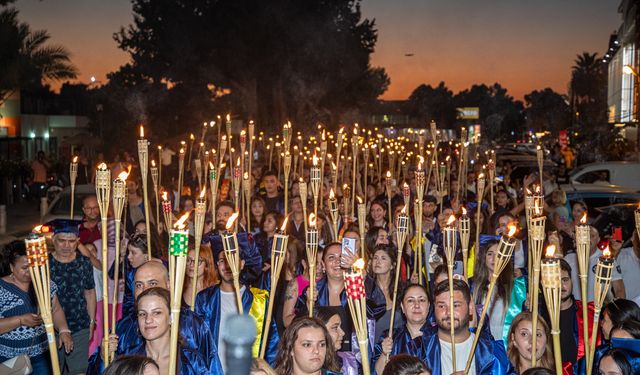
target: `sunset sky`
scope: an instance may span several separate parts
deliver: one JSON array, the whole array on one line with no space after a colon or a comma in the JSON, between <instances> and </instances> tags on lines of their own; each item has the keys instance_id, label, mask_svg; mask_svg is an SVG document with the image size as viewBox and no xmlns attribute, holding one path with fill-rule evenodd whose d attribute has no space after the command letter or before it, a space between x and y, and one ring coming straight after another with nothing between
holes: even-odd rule
<instances>
[{"instance_id":1,"label":"sunset sky","mask_svg":"<svg viewBox=\"0 0 640 375\"><path fill-rule=\"evenodd\" d=\"M510 94L519 99L532 90L548 87L565 94L575 56L583 51L603 53L606 49L610 34L620 26L621 18L617 12L618 0L377 0L363 0L362 5L363 16L376 19L379 37L372 63L386 68L392 83L382 99L406 99L417 86L423 83L436 85L443 80L455 93L477 83L491 84L497 81L508 89ZM79 81L88 82L92 75L104 83L106 73L113 71L128 60L128 56L116 47L111 34L132 21L131 3L123 0L18 0L16 5L20 11L20 19L30 24L33 29L47 29L55 42L66 46L72 53L73 61L81 71Z\"/></svg>"}]
</instances>

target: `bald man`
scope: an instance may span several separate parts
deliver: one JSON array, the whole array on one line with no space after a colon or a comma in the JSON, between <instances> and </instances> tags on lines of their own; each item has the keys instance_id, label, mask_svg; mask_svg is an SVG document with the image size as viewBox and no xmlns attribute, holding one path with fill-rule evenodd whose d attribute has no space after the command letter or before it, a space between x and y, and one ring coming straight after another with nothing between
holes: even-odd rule
<instances>
[{"instance_id":1,"label":"bald man","mask_svg":"<svg viewBox=\"0 0 640 375\"><path fill-rule=\"evenodd\" d=\"M209 366L211 374L222 373L222 368L219 360L217 346L213 339L211 332L203 319L196 315L189 309L182 307L180 314L180 335L184 341L184 346L195 351L198 351ZM143 264L136 270L134 295L136 299L141 293L150 288L159 287L170 290L170 282L168 270L161 261L154 259ZM118 347L117 354L126 354L142 344L143 339L139 332L137 317L135 312L123 317L116 325L116 335L118 339Z\"/></svg>"}]
</instances>

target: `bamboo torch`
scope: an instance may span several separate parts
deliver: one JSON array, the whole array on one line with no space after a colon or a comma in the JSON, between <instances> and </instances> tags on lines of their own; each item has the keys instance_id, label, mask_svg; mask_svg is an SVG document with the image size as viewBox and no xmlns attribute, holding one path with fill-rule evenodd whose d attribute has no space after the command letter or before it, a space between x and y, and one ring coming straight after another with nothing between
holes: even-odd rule
<instances>
[{"instance_id":1,"label":"bamboo torch","mask_svg":"<svg viewBox=\"0 0 640 375\"><path fill-rule=\"evenodd\" d=\"M184 163L185 151L182 147L179 151L178 165L179 169L178 178L178 196L180 199L181 195L183 182L184 168ZM169 230L169 228L166 229Z\"/></svg>"},{"instance_id":2,"label":"bamboo torch","mask_svg":"<svg viewBox=\"0 0 640 375\"><path fill-rule=\"evenodd\" d=\"M320 152L320 163L321 161L320 167L321 177L323 181L322 182L320 186L320 197L324 197L324 179L325 173L324 171L326 162L328 143L326 140L326 137L325 130L323 130L321 135ZM295 172L295 168L294 166L294 170Z\"/></svg>"},{"instance_id":3,"label":"bamboo torch","mask_svg":"<svg viewBox=\"0 0 640 375\"><path fill-rule=\"evenodd\" d=\"M580 281L580 286L582 301L587 301L588 271L590 252L590 228L587 224L587 214L585 212L578 225L576 225L575 231L576 249L578 264L578 273ZM588 308L587 303L582 303L583 330L583 334L585 353L587 362L588 362L590 353L589 346L588 315Z\"/></svg>"},{"instance_id":4,"label":"bamboo torch","mask_svg":"<svg viewBox=\"0 0 640 375\"><path fill-rule=\"evenodd\" d=\"M318 157L314 154L312 161L312 166L310 170L310 180L311 190L314 197L314 212L317 216L318 212L318 207L319 189L321 181L320 171L320 167L318 165Z\"/></svg>"},{"instance_id":5,"label":"bamboo torch","mask_svg":"<svg viewBox=\"0 0 640 375\"><path fill-rule=\"evenodd\" d=\"M244 314L243 310L242 299L240 292L239 273L240 275L240 252L236 232L231 230L235 221L239 215L236 211L229 219L227 222L225 231L222 235L223 246L227 262L232 272L234 285L236 292L237 303L239 314Z\"/></svg>"},{"instance_id":6,"label":"bamboo torch","mask_svg":"<svg viewBox=\"0 0 640 375\"><path fill-rule=\"evenodd\" d=\"M199 256L203 233L204 223L206 211L206 187L201 190L199 197L196 200L194 223L195 239L195 251L194 272L192 280L191 311L194 311L195 305L195 299L196 295L198 278Z\"/></svg>"},{"instance_id":7,"label":"bamboo torch","mask_svg":"<svg viewBox=\"0 0 640 375\"><path fill-rule=\"evenodd\" d=\"M156 222L157 230L159 234L161 233L159 212L160 212L159 206L160 206L158 190L159 176L159 171L158 167L155 162L155 160L151 160L151 166L150 168L153 186L154 192L156 211Z\"/></svg>"},{"instance_id":8,"label":"bamboo torch","mask_svg":"<svg viewBox=\"0 0 640 375\"><path fill-rule=\"evenodd\" d=\"M555 245L548 245L546 252L546 256L541 263L541 281L544 295L549 314L551 326L551 333L553 340L553 346L556 374L562 374L562 360L560 342L560 314L561 292L561 269L559 259L554 257ZM537 349L532 349L532 352L537 352Z\"/></svg>"},{"instance_id":9,"label":"bamboo torch","mask_svg":"<svg viewBox=\"0 0 640 375\"><path fill-rule=\"evenodd\" d=\"M531 295L532 326L533 332L537 332L538 302L540 271L540 267L544 241L545 237L545 229L546 217L543 213L536 199L535 204L534 213L529 222L530 228L531 242L530 255L532 259L533 274L532 285L530 285ZM537 337L533 334L532 341L532 347L536 348ZM532 356L532 367L535 367L537 359L536 356Z\"/></svg>"},{"instance_id":10,"label":"bamboo torch","mask_svg":"<svg viewBox=\"0 0 640 375\"><path fill-rule=\"evenodd\" d=\"M167 233L172 227L173 217L172 211L173 212L171 201L168 200L168 194L165 190L162 194L162 208L165 226L165 227L167 229Z\"/></svg>"},{"instance_id":11,"label":"bamboo torch","mask_svg":"<svg viewBox=\"0 0 640 375\"><path fill-rule=\"evenodd\" d=\"M190 136L189 153L187 165L187 170L190 171L191 171L191 164L193 152L193 146L195 141L195 137L193 133L191 133Z\"/></svg>"},{"instance_id":12,"label":"bamboo torch","mask_svg":"<svg viewBox=\"0 0 640 375\"><path fill-rule=\"evenodd\" d=\"M490 195L490 211L492 215L494 212L494 191L495 169L495 165L492 159L489 159L488 164L489 181Z\"/></svg>"},{"instance_id":13,"label":"bamboo torch","mask_svg":"<svg viewBox=\"0 0 640 375\"><path fill-rule=\"evenodd\" d=\"M509 262L516 244L516 241L513 237L515 234L517 227L513 224L509 224L507 236L502 235L498 246L498 250L496 255L494 269L492 273L489 286L485 296L485 299L473 343L466 363L465 374L468 374L472 363L479 337L483 327L486 315L497 280L501 273Z\"/></svg>"},{"instance_id":14,"label":"bamboo torch","mask_svg":"<svg viewBox=\"0 0 640 375\"><path fill-rule=\"evenodd\" d=\"M356 184L356 178L358 155L358 130L357 123L353 131L353 137L351 138L352 148L352 174L351 197L350 213L354 216L355 211L354 204L355 206ZM347 207L345 207L346 212Z\"/></svg>"},{"instance_id":15,"label":"bamboo torch","mask_svg":"<svg viewBox=\"0 0 640 375\"><path fill-rule=\"evenodd\" d=\"M316 225L316 217L314 213L309 214L309 225L306 231L306 253L309 266L309 279L310 283L309 288L310 292L308 302L309 317L313 317L313 313L315 301L314 295L316 287L316 271L317 261L318 239L318 231Z\"/></svg>"},{"instance_id":16,"label":"bamboo torch","mask_svg":"<svg viewBox=\"0 0 640 375\"><path fill-rule=\"evenodd\" d=\"M334 192L332 187L329 194L329 209L332 220L333 230L333 240L336 241L338 240L338 203Z\"/></svg>"},{"instance_id":17,"label":"bamboo torch","mask_svg":"<svg viewBox=\"0 0 640 375\"><path fill-rule=\"evenodd\" d=\"M150 231L149 209L148 192L148 146L149 142L145 139L144 134L144 128L141 124L140 129L140 138L137 143L138 149L138 153L140 168L142 183L143 190L145 222L146 228ZM148 258L152 260L151 249L151 241L147 241L147 246Z\"/></svg>"},{"instance_id":18,"label":"bamboo torch","mask_svg":"<svg viewBox=\"0 0 640 375\"><path fill-rule=\"evenodd\" d=\"M544 154L544 150L540 144L536 146L536 149L537 159L539 171L539 178L541 191L543 191L543 170Z\"/></svg>"},{"instance_id":19,"label":"bamboo torch","mask_svg":"<svg viewBox=\"0 0 640 375\"><path fill-rule=\"evenodd\" d=\"M176 374L180 313L182 300L184 280L186 269L186 257L188 250L188 237L189 233L185 223L191 213L187 211L176 223L174 227L170 232L169 255L171 260L170 265L171 287L171 317L172 321L171 328L171 340L169 370L169 374Z\"/></svg>"},{"instance_id":20,"label":"bamboo torch","mask_svg":"<svg viewBox=\"0 0 640 375\"><path fill-rule=\"evenodd\" d=\"M46 330L53 375L60 375L60 369L58 357L58 349L56 343L52 315L51 296L50 273L47 248L45 238L36 233L32 233L23 241L25 241L29 270L41 316ZM34 232L40 230L37 226Z\"/></svg>"},{"instance_id":21,"label":"bamboo torch","mask_svg":"<svg viewBox=\"0 0 640 375\"><path fill-rule=\"evenodd\" d=\"M291 167L291 153L287 150L284 157L284 215L286 216L288 213L288 199L289 183L289 179Z\"/></svg>"},{"instance_id":22,"label":"bamboo torch","mask_svg":"<svg viewBox=\"0 0 640 375\"><path fill-rule=\"evenodd\" d=\"M242 177L240 162L240 157L238 157L236 165L233 170L233 182L235 210L236 212L240 212L240 191L241 175ZM236 221L234 231L237 232L237 223Z\"/></svg>"},{"instance_id":23,"label":"bamboo torch","mask_svg":"<svg viewBox=\"0 0 640 375\"><path fill-rule=\"evenodd\" d=\"M425 173L422 167L422 156L419 156L420 161L419 161L417 170L414 172L417 198L416 208L414 212L416 220L416 228L417 242L416 255L417 261L416 263L418 271L419 283L423 284L422 261L423 246L422 241L423 235L422 231L423 225L422 214L423 216L423 208L422 210L425 185ZM424 143L424 138L421 133L421 138Z\"/></svg>"},{"instance_id":24,"label":"bamboo torch","mask_svg":"<svg viewBox=\"0 0 640 375\"><path fill-rule=\"evenodd\" d=\"M215 163L210 162L209 177L209 182L211 194L212 220L214 227L216 223L216 199L218 183L218 178L219 170Z\"/></svg>"},{"instance_id":25,"label":"bamboo torch","mask_svg":"<svg viewBox=\"0 0 640 375\"><path fill-rule=\"evenodd\" d=\"M604 303L604 301L609 291L614 260L608 246L607 246L597 261L595 272L594 295L594 314L591 341L589 347L590 353L587 359L587 374L591 374L592 370L598 326L600 318L600 313ZM583 295L583 301L586 301L585 297Z\"/></svg>"},{"instance_id":26,"label":"bamboo torch","mask_svg":"<svg viewBox=\"0 0 640 375\"><path fill-rule=\"evenodd\" d=\"M74 214L75 189L76 181L77 177L78 163L78 158L79 157L75 156L70 164L70 174L71 196L70 219L71 220L73 220Z\"/></svg>"},{"instance_id":27,"label":"bamboo torch","mask_svg":"<svg viewBox=\"0 0 640 375\"><path fill-rule=\"evenodd\" d=\"M393 330L395 315L399 279L402 254L408 231L410 219L406 212L407 206L404 206L402 210L398 216L396 225L397 229L397 241L398 247L396 263L396 270L394 282L394 292L392 302L391 316L388 337L393 337Z\"/></svg>"},{"instance_id":28,"label":"bamboo torch","mask_svg":"<svg viewBox=\"0 0 640 375\"><path fill-rule=\"evenodd\" d=\"M640 205L639 205L634 212L635 220L635 225L638 236L640 237Z\"/></svg>"},{"instance_id":29,"label":"bamboo torch","mask_svg":"<svg viewBox=\"0 0 640 375\"><path fill-rule=\"evenodd\" d=\"M455 338L454 300L453 283L453 272L457 238L457 229L454 223L456 219L454 215L451 215L447 221L446 225L443 229L443 244L447 262L449 289L449 294L450 298L449 302L450 328L451 346L453 371L456 372L456 361Z\"/></svg>"},{"instance_id":30,"label":"bamboo torch","mask_svg":"<svg viewBox=\"0 0 640 375\"><path fill-rule=\"evenodd\" d=\"M388 204L388 223L391 224L392 222L391 202L392 194L392 178L391 171L387 171L386 173L385 180L386 191Z\"/></svg>"},{"instance_id":31,"label":"bamboo torch","mask_svg":"<svg viewBox=\"0 0 640 375\"><path fill-rule=\"evenodd\" d=\"M303 213L304 220L305 232L307 232L309 223L308 224L307 217L307 198L308 200L307 184L301 176L299 179L299 193L301 201Z\"/></svg>"},{"instance_id":32,"label":"bamboo torch","mask_svg":"<svg viewBox=\"0 0 640 375\"><path fill-rule=\"evenodd\" d=\"M365 265L364 259L360 258L353 265L350 271L344 273L345 290L347 295L347 299L350 312L355 329L361 355L362 355L362 367L364 375L370 375L370 367L368 355L369 350L368 345L369 336L367 323L366 306L366 293L364 283L364 279L362 271Z\"/></svg>"},{"instance_id":33,"label":"bamboo torch","mask_svg":"<svg viewBox=\"0 0 640 375\"><path fill-rule=\"evenodd\" d=\"M476 189L477 196L476 221L476 235L475 241L476 253L478 252L479 244L479 236L481 231L480 224L480 220L482 204L484 192L485 184L485 177L483 173L480 173L477 178Z\"/></svg>"},{"instance_id":34,"label":"bamboo torch","mask_svg":"<svg viewBox=\"0 0 640 375\"><path fill-rule=\"evenodd\" d=\"M463 274L466 279L467 273L467 268L468 254L470 235L470 219L464 206L461 206L462 213L458 221L459 225L459 229L461 242L461 247L463 258Z\"/></svg>"},{"instance_id":35,"label":"bamboo torch","mask_svg":"<svg viewBox=\"0 0 640 375\"><path fill-rule=\"evenodd\" d=\"M122 214L127 196L126 191L126 180L129 174L128 172L121 172L113 182L113 205L115 228L115 252L114 289L111 316L114 323L116 320L116 309L118 300L119 282L120 247L121 243L120 238L121 222ZM107 262L107 258L103 258L103 263Z\"/></svg>"},{"instance_id":36,"label":"bamboo torch","mask_svg":"<svg viewBox=\"0 0 640 375\"><path fill-rule=\"evenodd\" d=\"M366 222L366 205L362 199L358 195L357 197L358 203L357 207L358 223L360 235L360 238L363 239L365 238L366 230L365 226ZM366 255L364 241L360 240L360 246L361 258L366 259Z\"/></svg>"},{"instance_id":37,"label":"bamboo torch","mask_svg":"<svg viewBox=\"0 0 640 375\"><path fill-rule=\"evenodd\" d=\"M101 218L102 252L102 269L103 319L104 333L102 345L103 351L103 358L105 362L105 366L109 365L109 311L108 304L109 300L108 295L108 261L108 243L107 236L108 228L107 221L108 217L111 179L111 173L104 162L97 167L95 183L96 189L96 195L100 211Z\"/></svg>"},{"instance_id":38,"label":"bamboo torch","mask_svg":"<svg viewBox=\"0 0 640 375\"><path fill-rule=\"evenodd\" d=\"M158 155L158 162L159 160L158 169L158 177L159 185L162 186L162 159L163 161L162 154L163 150L161 145L159 145L158 147L157 145ZM157 193L156 196L157 198Z\"/></svg>"},{"instance_id":39,"label":"bamboo torch","mask_svg":"<svg viewBox=\"0 0 640 375\"><path fill-rule=\"evenodd\" d=\"M271 288L270 288L266 319L264 325L264 330L260 353L260 358L264 358L268 338L273 306L278 282L281 271L286 258L288 239L288 235L285 234L285 230L287 222L287 218L284 219L281 229L274 234L271 252L271 270L270 274Z\"/></svg>"},{"instance_id":40,"label":"bamboo torch","mask_svg":"<svg viewBox=\"0 0 640 375\"><path fill-rule=\"evenodd\" d=\"M202 172L202 163L200 158L197 158L193 160L193 162L195 169L196 178L198 182L198 188L201 189L202 187L202 176L201 178Z\"/></svg>"},{"instance_id":41,"label":"bamboo torch","mask_svg":"<svg viewBox=\"0 0 640 375\"><path fill-rule=\"evenodd\" d=\"M251 210L250 205L251 207L251 189L249 172L245 171L243 174L243 180L242 184L244 193L244 199L245 205L244 209L247 226L247 231L251 233Z\"/></svg>"}]
</instances>

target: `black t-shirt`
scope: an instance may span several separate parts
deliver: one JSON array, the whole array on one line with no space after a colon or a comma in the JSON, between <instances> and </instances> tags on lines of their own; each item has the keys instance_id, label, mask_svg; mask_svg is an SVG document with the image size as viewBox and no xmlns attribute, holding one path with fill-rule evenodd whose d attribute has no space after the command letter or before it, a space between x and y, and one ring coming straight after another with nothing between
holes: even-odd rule
<instances>
[{"instance_id":1,"label":"black t-shirt","mask_svg":"<svg viewBox=\"0 0 640 375\"><path fill-rule=\"evenodd\" d=\"M560 336L562 359L563 362L568 362L575 363L577 359L578 347L574 335L574 328L577 323L576 321L577 317L576 313L577 309L576 305L572 304L568 309L560 311L560 330L562 333Z\"/></svg>"},{"instance_id":2,"label":"black t-shirt","mask_svg":"<svg viewBox=\"0 0 640 375\"><path fill-rule=\"evenodd\" d=\"M266 196L266 195L263 197L265 201L265 212L269 212L274 211L278 212L282 215L283 206L284 204L282 195L279 194L278 196L271 198Z\"/></svg>"}]
</instances>

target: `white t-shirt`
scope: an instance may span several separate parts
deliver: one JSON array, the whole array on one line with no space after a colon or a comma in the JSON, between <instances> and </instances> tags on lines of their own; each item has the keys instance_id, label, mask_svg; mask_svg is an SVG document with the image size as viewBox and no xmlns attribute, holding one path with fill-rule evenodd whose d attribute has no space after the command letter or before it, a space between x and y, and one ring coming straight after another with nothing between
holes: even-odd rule
<instances>
[{"instance_id":1,"label":"white t-shirt","mask_svg":"<svg viewBox=\"0 0 640 375\"><path fill-rule=\"evenodd\" d=\"M226 346L222 337L224 336L226 319L232 315L238 314L237 301L235 292L225 292L221 290L220 305L220 323L218 339L218 346L219 358L223 369L226 368L226 363L225 354ZM247 288L243 285L240 290L240 295L242 295Z\"/></svg>"},{"instance_id":2,"label":"white t-shirt","mask_svg":"<svg viewBox=\"0 0 640 375\"><path fill-rule=\"evenodd\" d=\"M632 300L640 295L640 260L633 251L633 247L622 248L617 258L617 261L620 266L625 289L625 298Z\"/></svg>"},{"instance_id":3,"label":"white t-shirt","mask_svg":"<svg viewBox=\"0 0 640 375\"><path fill-rule=\"evenodd\" d=\"M170 148L164 147L161 154L162 160L162 165L165 166L170 166L172 163L172 157L177 154L172 150Z\"/></svg>"},{"instance_id":4,"label":"white t-shirt","mask_svg":"<svg viewBox=\"0 0 640 375\"><path fill-rule=\"evenodd\" d=\"M464 342L456 343L455 347L456 351L456 371L464 371L467 359L471 350L474 338L474 333L471 333L469 337ZM451 344L442 340L439 340L441 347L441 375L449 375L453 373L453 363L451 349ZM476 375L475 362L475 357L474 357L470 366L469 375Z\"/></svg>"}]
</instances>

